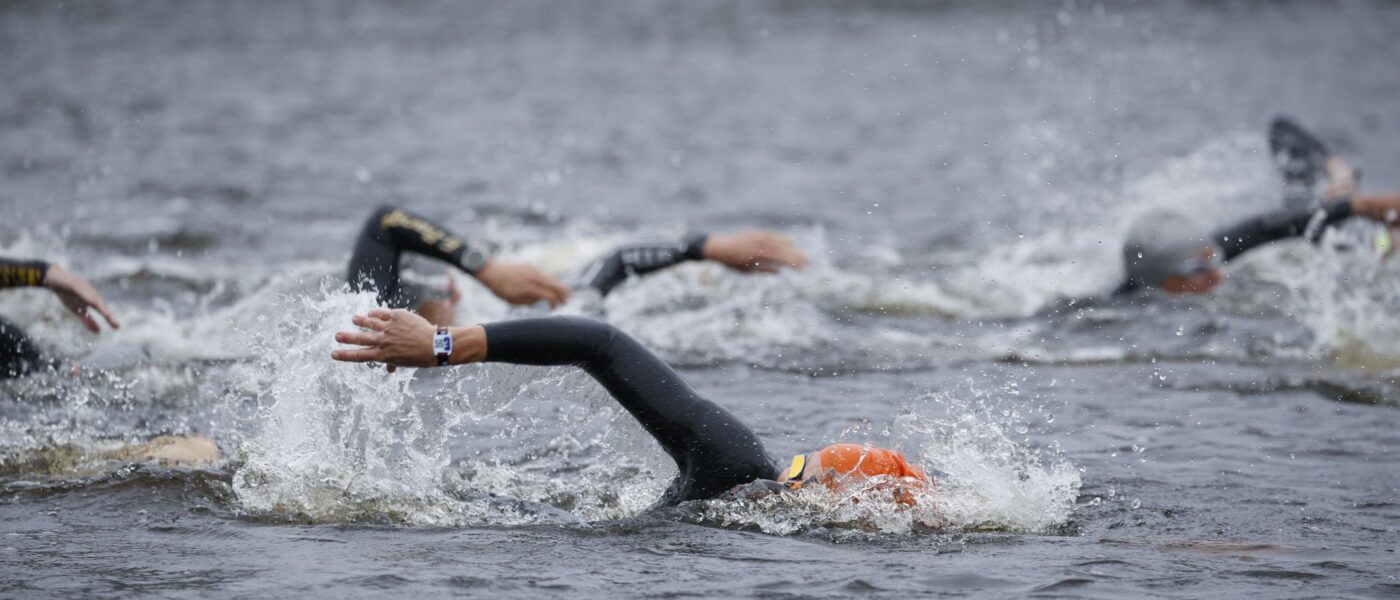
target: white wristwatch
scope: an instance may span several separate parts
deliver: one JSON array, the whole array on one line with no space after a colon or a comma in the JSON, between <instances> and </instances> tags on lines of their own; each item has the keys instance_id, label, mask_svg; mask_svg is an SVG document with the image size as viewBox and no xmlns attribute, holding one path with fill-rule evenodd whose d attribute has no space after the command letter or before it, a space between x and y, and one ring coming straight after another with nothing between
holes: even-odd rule
<instances>
[{"instance_id":1,"label":"white wristwatch","mask_svg":"<svg viewBox=\"0 0 1400 600\"><path fill-rule=\"evenodd\" d=\"M433 338L433 350L438 362L438 366L443 366L447 365L453 348L453 341L451 336L447 327L439 327Z\"/></svg>"}]
</instances>

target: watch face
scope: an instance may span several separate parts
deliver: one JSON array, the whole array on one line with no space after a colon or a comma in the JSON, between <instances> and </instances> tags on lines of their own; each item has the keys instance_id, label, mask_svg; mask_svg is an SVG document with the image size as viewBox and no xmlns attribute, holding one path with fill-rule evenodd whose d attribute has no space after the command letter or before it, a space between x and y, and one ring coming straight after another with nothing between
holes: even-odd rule
<instances>
[{"instance_id":1,"label":"watch face","mask_svg":"<svg viewBox=\"0 0 1400 600\"><path fill-rule=\"evenodd\" d=\"M484 267L487 260L486 255L479 251L474 249L470 249L463 255L462 262L462 266L471 273L475 273Z\"/></svg>"},{"instance_id":2,"label":"watch face","mask_svg":"<svg viewBox=\"0 0 1400 600\"><path fill-rule=\"evenodd\" d=\"M451 337L444 335L439 335L434 337L433 342L433 349L435 354L447 353L450 352Z\"/></svg>"}]
</instances>

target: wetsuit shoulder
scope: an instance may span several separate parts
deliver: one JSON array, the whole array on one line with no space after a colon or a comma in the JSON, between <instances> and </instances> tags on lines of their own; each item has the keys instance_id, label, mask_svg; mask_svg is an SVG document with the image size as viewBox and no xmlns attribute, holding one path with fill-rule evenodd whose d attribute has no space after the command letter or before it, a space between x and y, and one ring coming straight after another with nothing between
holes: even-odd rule
<instances>
[{"instance_id":1,"label":"wetsuit shoulder","mask_svg":"<svg viewBox=\"0 0 1400 600\"><path fill-rule=\"evenodd\" d=\"M402 287L400 273L400 256L405 252L420 254L449 264L474 276L487 262L487 254L448 229L422 216L394 206L384 205L375 209L365 222L354 248L347 272L347 280L353 290L372 289L378 293L380 303L395 307L405 308L412 307L417 299Z\"/></svg>"},{"instance_id":2,"label":"wetsuit shoulder","mask_svg":"<svg viewBox=\"0 0 1400 600\"><path fill-rule=\"evenodd\" d=\"M1296 209L1285 209L1246 219L1215 233L1213 239L1223 251L1222 259L1228 261L1252 249L1271 242L1292 237L1306 237L1313 242L1324 228L1341 222L1353 216L1354 212L1350 201L1338 201L1314 210Z\"/></svg>"},{"instance_id":3,"label":"wetsuit shoulder","mask_svg":"<svg viewBox=\"0 0 1400 600\"><path fill-rule=\"evenodd\" d=\"M0 258L0 289L19 287L34 287L43 285L50 265L46 262L41 260L23 260L4 258Z\"/></svg>"}]
</instances>

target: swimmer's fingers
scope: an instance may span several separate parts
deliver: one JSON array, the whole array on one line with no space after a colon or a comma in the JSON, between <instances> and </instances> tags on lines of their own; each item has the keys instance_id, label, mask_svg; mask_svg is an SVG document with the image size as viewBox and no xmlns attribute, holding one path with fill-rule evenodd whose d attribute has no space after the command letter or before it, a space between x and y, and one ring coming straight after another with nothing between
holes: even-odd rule
<instances>
[{"instance_id":1,"label":"swimmer's fingers","mask_svg":"<svg viewBox=\"0 0 1400 600\"><path fill-rule=\"evenodd\" d=\"M359 349L341 350L335 350L330 354L334 360L346 362L356 362L360 363L378 361L382 360L383 353L381 349L377 348L357 348Z\"/></svg>"},{"instance_id":2,"label":"swimmer's fingers","mask_svg":"<svg viewBox=\"0 0 1400 600\"><path fill-rule=\"evenodd\" d=\"M545 276L536 284L540 286L539 295L553 306L557 307L567 301L570 291L565 285L551 277Z\"/></svg>"},{"instance_id":3,"label":"swimmer's fingers","mask_svg":"<svg viewBox=\"0 0 1400 600\"><path fill-rule=\"evenodd\" d=\"M385 330L388 326L388 319L387 312L376 309L369 314L373 315L377 312L383 312L383 316L376 316L356 315L352 318L352 323L360 327L381 332Z\"/></svg>"},{"instance_id":4,"label":"swimmer's fingers","mask_svg":"<svg viewBox=\"0 0 1400 600\"><path fill-rule=\"evenodd\" d=\"M375 332L338 332L335 336L335 341L339 343L374 347L379 345L382 340L382 334Z\"/></svg>"},{"instance_id":5,"label":"swimmer's fingers","mask_svg":"<svg viewBox=\"0 0 1400 600\"><path fill-rule=\"evenodd\" d=\"M71 311L83 322L87 329L94 333L100 333L100 326L98 321L94 318L89 310L87 306L78 306Z\"/></svg>"},{"instance_id":6,"label":"swimmer's fingers","mask_svg":"<svg viewBox=\"0 0 1400 600\"><path fill-rule=\"evenodd\" d=\"M394 310L381 308L376 308L369 311L366 315L370 318L384 321L388 321L392 319L395 312L395 310L401 310L403 309L396 309Z\"/></svg>"},{"instance_id":7,"label":"swimmer's fingers","mask_svg":"<svg viewBox=\"0 0 1400 600\"><path fill-rule=\"evenodd\" d=\"M110 310L103 300L99 297L94 305L93 305L112 329L120 329L120 324L119 323L112 314Z\"/></svg>"},{"instance_id":8,"label":"swimmer's fingers","mask_svg":"<svg viewBox=\"0 0 1400 600\"><path fill-rule=\"evenodd\" d=\"M796 246L789 237L775 232L766 232L765 240L767 244L767 252L768 258L782 266L786 266L796 269L802 269L806 264L807 258L804 252Z\"/></svg>"}]
</instances>

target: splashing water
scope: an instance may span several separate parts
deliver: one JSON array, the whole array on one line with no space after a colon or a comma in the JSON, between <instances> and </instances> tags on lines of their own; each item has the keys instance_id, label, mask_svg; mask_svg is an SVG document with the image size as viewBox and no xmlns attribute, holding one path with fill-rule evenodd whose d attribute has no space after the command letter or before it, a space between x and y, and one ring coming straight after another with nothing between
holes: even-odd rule
<instances>
[{"instance_id":1,"label":"splashing water","mask_svg":"<svg viewBox=\"0 0 1400 600\"><path fill-rule=\"evenodd\" d=\"M347 328L350 316L374 307L372 295L325 290L317 297L287 297L248 333L259 360L236 378L248 383L228 397L229 413L242 412L240 455L232 483L240 509L251 516L319 522L380 521L420 525L511 524L545 521L616 518L638 513L657 497L669 476L654 444L649 452L634 445L639 430L621 410L596 410L605 399L600 387L578 373L495 365L451 371L444 377L424 376L409 368L387 375L383 370L331 361L332 332ZM453 433L465 433L474 455L454 465L450 449Z\"/></svg>"},{"instance_id":2,"label":"splashing water","mask_svg":"<svg viewBox=\"0 0 1400 600\"><path fill-rule=\"evenodd\" d=\"M233 476L233 488L241 509L254 516L297 516L319 521L356 520L372 514L391 520L430 523L451 523L456 502L443 493L438 479L448 460L442 446L426 428L411 388L412 371L389 374L360 365L335 363L328 358L334 344L330 333L346 327L349 316L373 307L372 295L334 292L319 298L288 298L269 316L260 317L249 337L259 360L248 367L247 380L256 381L255 415L241 435L240 465Z\"/></svg>"},{"instance_id":3,"label":"splashing water","mask_svg":"<svg viewBox=\"0 0 1400 600\"><path fill-rule=\"evenodd\" d=\"M331 332L345 327L349 315L371 308L371 296L334 291L316 298L289 297L249 334L260 358L241 379L256 382L230 395L230 404L252 403L252 417L246 419L232 485L240 511L255 517L326 522L367 521L435 525L478 523L502 525L623 518L640 513L657 498L675 471L653 441L590 380L577 371L490 365L483 369L453 371L441 379L416 381L412 369L390 374L363 366L330 362ZM942 474L938 489L914 509L896 503L889 493L875 488L842 491L854 504L817 489L770 500L707 502L703 521L728 526L755 526L773 533L788 533L813 526L905 533L933 528L1044 530L1065 520L1079 477L1066 463L1051 461L1010 441L990 410L976 411L938 399L958 416L940 420L907 415L894 425L901 446L920 449L914 454ZM454 463L449 447L460 432L472 451Z\"/></svg>"},{"instance_id":4,"label":"splashing water","mask_svg":"<svg viewBox=\"0 0 1400 600\"><path fill-rule=\"evenodd\" d=\"M1281 354L1306 359L1329 357L1340 366L1384 372L1400 368L1400 321L1393 318L1400 303L1400 265L1386 257L1372 242L1376 235L1388 235L1380 226L1369 223L1353 222L1343 227L1327 231L1319 244L1292 243L1262 253L1248 264L1250 274L1283 290L1278 308L1290 314L1306 327L1311 336L1302 347L1277 349Z\"/></svg>"}]
</instances>

